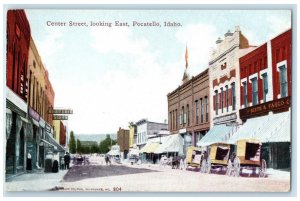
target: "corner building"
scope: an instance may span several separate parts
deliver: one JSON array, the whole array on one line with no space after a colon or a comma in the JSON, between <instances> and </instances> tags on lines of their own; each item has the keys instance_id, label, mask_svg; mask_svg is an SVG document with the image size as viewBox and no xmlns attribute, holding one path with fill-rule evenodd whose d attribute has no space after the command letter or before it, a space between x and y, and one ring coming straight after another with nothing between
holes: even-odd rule
<instances>
[{"instance_id":1,"label":"corner building","mask_svg":"<svg viewBox=\"0 0 300 201\"><path fill-rule=\"evenodd\" d=\"M5 170L6 178L23 172L26 170L26 140L30 132L27 117L28 108L27 106L28 90L27 69L28 55L31 32L29 23L24 10L8 10L7 15L6 34L7 38L6 65L6 158L5 162L6 162Z\"/></svg>"},{"instance_id":2,"label":"corner building","mask_svg":"<svg viewBox=\"0 0 300 201\"><path fill-rule=\"evenodd\" d=\"M291 62L291 28L263 44L251 52L240 58L240 94L241 102L240 117L243 122L242 130L237 132L239 135L247 137L247 130L252 130L248 137L256 135L256 137L262 141L262 154L267 163L267 166L276 169L281 169L290 168L291 122L291 87L292 89L291 74L292 69ZM251 127L251 124L256 126Z\"/></svg>"}]
</instances>

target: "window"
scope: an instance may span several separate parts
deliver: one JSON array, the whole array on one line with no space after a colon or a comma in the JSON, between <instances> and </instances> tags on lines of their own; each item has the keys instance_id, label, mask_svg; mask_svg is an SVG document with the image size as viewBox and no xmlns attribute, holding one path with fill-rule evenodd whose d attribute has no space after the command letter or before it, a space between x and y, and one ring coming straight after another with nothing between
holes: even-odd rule
<instances>
[{"instance_id":1,"label":"window","mask_svg":"<svg viewBox=\"0 0 300 201\"><path fill-rule=\"evenodd\" d=\"M208 97L205 97L206 107L206 122L208 122L208 114L209 110L208 105Z\"/></svg>"},{"instance_id":2,"label":"window","mask_svg":"<svg viewBox=\"0 0 300 201\"><path fill-rule=\"evenodd\" d=\"M221 89L221 108L222 114L224 111L223 109L224 105L224 99L223 88L219 88Z\"/></svg>"},{"instance_id":3,"label":"window","mask_svg":"<svg viewBox=\"0 0 300 201\"><path fill-rule=\"evenodd\" d=\"M280 73L280 90L281 98L284 97L288 96L287 95L287 70L285 65L279 67Z\"/></svg>"},{"instance_id":4,"label":"window","mask_svg":"<svg viewBox=\"0 0 300 201\"><path fill-rule=\"evenodd\" d=\"M187 115L185 111L184 112L184 107L182 108L183 112L183 116L184 114L183 119L183 124L186 124L187 120Z\"/></svg>"},{"instance_id":5,"label":"window","mask_svg":"<svg viewBox=\"0 0 300 201\"><path fill-rule=\"evenodd\" d=\"M248 107L248 97L247 86L247 82L245 82L247 81L243 82L243 90L244 104L245 107Z\"/></svg>"},{"instance_id":6,"label":"window","mask_svg":"<svg viewBox=\"0 0 300 201\"><path fill-rule=\"evenodd\" d=\"M267 73L263 73L265 74L262 74L263 82L263 101L265 104L266 100L266 96L268 92L268 78Z\"/></svg>"},{"instance_id":7,"label":"window","mask_svg":"<svg viewBox=\"0 0 300 201\"><path fill-rule=\"evenodd\" d=\"M187 115L187 123L189 127L190 125L190 118L189 105L187 105L187 113L186 111Z\"/></svg>"},{"instance_id":8,"label":"window","mask_svg":"<svg viewBox=\"0 0 300 201\"><path fill-rule=\"evenodd\" d=\"M253 106L258 104L258 90L257 81L257 77L256 77L252 79L251 78L252 84L252 102Z\"/></svg>"},{"instance_id":9,"label":"window","mask_svg":"<svg viewBox=\"0 0 300 201\"><path fill-rule=\"evenodd\" d=\"M216 115L218 115L218 92L216 89L215 94L215 105L216 103L215 107L216 111Z\"/></svg>"},{"instance_id":10,"label":"window","mask_svg":"<svg viewBox=\"0 0 300 201\"><path fill-rule=\"evenodd\" d=\"M226 90L226 110L228 113L229 109L229 105L228 92L228 85L225 86Z\"/></svg>"},{"instance_id":11,"label":"window","mask_svg":"<svg viewBox=\"0 0 300 201\"><path fill-rule=\"evenodd\" d=\"M195 101L196 109L196 124L200 123L199 122L199 104L198 100Z\"/></svg>"},{"instance_id":12,"label":"window","mask_svg":"<svg viewBox=\"0 0 300 201\"><path fill-rule=\"evenodd\" d=\"M231 85L232 91L232 110L235 110L236 108L236 102L235 87L235 83L234 81Z\"/></svg>"},{"instance_id":13,"label":"window","mask_svg":"<svg viewBox=\"0 0 300 201\"><path fill-rule=\"evenodd\" d=\"M182 125L183 121L182 122L183 116L183 107L181 111L180 110L180 115L179 122L180 120L180 125Z\"/></svg>"},{"instance_id":14,"label":"window","mask_svg":"<svg viewBox=\"0 0 300 201\"><path fill-rule=\"evenodd\" d=\"M175 111L175 128L178 129L178 123L177 120L178 122L177 117L178 119L177 114L177 108Z\"/></svg>"},{"instance_id":15,"label":"window","mask_svg":"<svg viewBox=\"0 0 300 201\"><path fill-rule=\"evenodd\" d=\"M204 101L201 99L203 98L200 99L201 105L201 123L203 123L204 117Z\"/></svg>"}]
</instances>

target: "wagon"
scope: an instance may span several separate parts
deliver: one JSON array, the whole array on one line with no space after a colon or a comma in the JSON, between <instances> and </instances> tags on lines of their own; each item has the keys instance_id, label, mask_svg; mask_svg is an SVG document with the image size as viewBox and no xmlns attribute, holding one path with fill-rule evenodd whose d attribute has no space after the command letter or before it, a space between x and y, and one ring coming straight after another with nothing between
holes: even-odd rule
<instances>
[{"instance_id":1,"label":"wagon","mask_svg":"<svg viewBox=\"0 0 300 201\"><path fill-rule=\"evenodd\" d=\"M203 160L202 160L200 172L205 173L210 173L212 169L221 168L223 171L224 169L228 170L228 167L231 167L231 160L229 160L230 148L230 144L224 143L215 143L210 145L208 154L207 152L204 152L203 155ZM226 174L228 174L228 171L226 171Z\"/></svg>"},{"instance_id":2,"label":"wagon","mask_svg":"<svg viewBox=\"0 0 300 201\"><path fill-rule=\"evenodd\" d=\"M234 159L231 170L228 175L239 177L243 169L246 169L252 171L252 175L253 174L258 172L258 176L261 177L265 177L266 175L266 171L267 167L266 162L265 160L261 158L261 141L256 139L241 139L243 140L238 140L236 143L236 156Z\"/></svg>"},{"instance_id":3,"label":"wagon","mask_svg":"<svg viewBox=\"0 0 300 201\"><path fill-rule=\"evenodd\" d=\"M186 159L187 165L186 169L188 169L190 167L196 168L200 168L201 163L203 155L201 149L197 147L191 146L189 147L187 147L187 155Z\"/></svg>"}]
</instances>

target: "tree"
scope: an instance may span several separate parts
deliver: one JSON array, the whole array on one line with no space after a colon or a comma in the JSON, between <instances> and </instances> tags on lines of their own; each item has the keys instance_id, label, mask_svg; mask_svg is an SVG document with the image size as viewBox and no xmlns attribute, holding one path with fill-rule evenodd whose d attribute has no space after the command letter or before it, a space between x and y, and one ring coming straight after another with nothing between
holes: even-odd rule
<instances>
[{"instance_id":1,"label":"tree","mask_svg":"<svg viewBox=\"0 0 300 201\"><path fill-rule=\"evenodd\" d=\"M69 146L69 150L71 154L76 153L76 144L75 137L73 131L71 131L70 135Z\"/></svg>"},{"instance_id":2,"label":"tree","mask_svg":"<svg viewBox=\"0 0 300 201\"><path fill-rule=\"evenodd\" d=\"M101 141L99 147L99 152L104 154L108 152L109 151L110 151L112 145L116 144L116 141L111 139L109 133L107 136L106 134L106 139Z\"/></svg>"},{"instance_id":3,"label":"tree","mask_svg":"<svg viewBox=\"0 0 300 201\"><path fill-rule=\"evenodd\" d=\"M82 149L81 143L79 139L77 139L77 147L76 152L78 153L82 153L83 151L83 147Z\"/></svg>"}]
</instances>

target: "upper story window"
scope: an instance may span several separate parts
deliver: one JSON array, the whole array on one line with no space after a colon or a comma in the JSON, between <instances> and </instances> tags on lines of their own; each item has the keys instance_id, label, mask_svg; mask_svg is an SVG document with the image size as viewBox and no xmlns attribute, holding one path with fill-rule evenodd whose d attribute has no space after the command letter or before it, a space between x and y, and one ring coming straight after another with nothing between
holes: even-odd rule
<instances>
[{"instance_id":1,"label":"upper story window","mask_svg":"<svg viewBox=\"0 0 300 201\"><path fill-rule=\"evenodd\" d=\"M262 74L263 84L263 101L265 104L266 100L266 97L268 93L268 78L267 73L263 73L265 74Z\"/></svg>"},{"instance_id":2,"label":"upper story window","mask_svg":"<svg viewBox=\"0 0 300 201\"><path fill-rule=\"evenodd\" d=\"M223 109L224 105L224 93L223 88L219 88L221 89L221 108L222 114L224 111L224 107Z\"/></svg>"},{"instance_id":3,"label":"upper story window","mask_svg":"<svg viewBox=\"0 0 300 201\"><path fill-rule=\"evenodd\" d=\"M208 105L209 104L208 97L205 97L206 107L206 122L208 122L208 114L209 110Z\"/></svg>"},{"instance_id":4,"label":"upper story window","mask_svg":"<svg viewBox=\"0 0 300 201\"><path fill-rule=\"evenodd\" d=\"M226 112L230 111L229 110L229 105L228 92L228 85L225 86L226 92L226 98L225 96L226 100Z\"/></svg>"},{"instance_id":5,"label":"upper story window","mask_svg":"<svg viewBox=\"0 0 300 201\"><path fill-rule=\"evenodd\" d=\"M281 98L284 97L288 96L287 95L287 69L285 65L283 65L279 67L280 77L280 92Z\"/></svg>"},{"instance_id":6,"label":"upper story window","mask_svg":"<svg viewBox=\"0 0 300 201\"><path fill-rule=\"evenodd\" d=\"M196 124L200 123L199 122L199 104L198 100L195 101L196 109Z\"/></svg>"},{"instance_id":7,"label":"upper story window","mask_svg":"<svg viewBox=\"0 0 300 201\"><path fill-rule=\"evenodd\" d=\"M252 79L251 78L252 84L252 102L253 106L258 104L258 90L257 77L256 77Z\"/></svg>"},{"instance_id":8,"label":"upper story window","mask_svg":"<svg viewBox=\"0 0 300 201\"><path fill-rule=\"evenodd\" d=\"M244 105L246 107L248 107L248 93L247 86L247 82L245 82L247 81L243 82L243 91Z\"/></svg>"},{"instance_id":9,"label":"upper story window","mask_svg":"<svg viewBox=\"0 0 300 201\"><path fill-rule=\"evenodd\" d=\"M215 103L216 115L218 115L218 90L215 90Z\"/></svg>"},{"instance_id":10,"label":"upper story window","mask_svg":"<svg viewBox=\"0 0 300 201\"><path fill-rule=\"evenodd\" d=\"M187 117L187 123L189 127L190 125L190 116L189 105L187 105L187 109L186 113Z\"/></svg>"},{"instance_id":11,"label":"upper story window","mask_svg":"<svg viewBox=\"0 0 300 201\"><path fill-rule=\"evenodd\" d=\"M204 101L201 97L200 101L201 103L201 123L203 123L204 119Z\"/></svg>"},{"instance_id":12,"label":"upper story window","mask_svg":"<svg viewBox=\"0 0 300 201\"><path fill-rule=\"evenodd\" d=\"M234 81L231 85L232 91L232 110L234 111L236 108L236 98L235 87L235 83Z\"/></svg>"}]
</instances>

